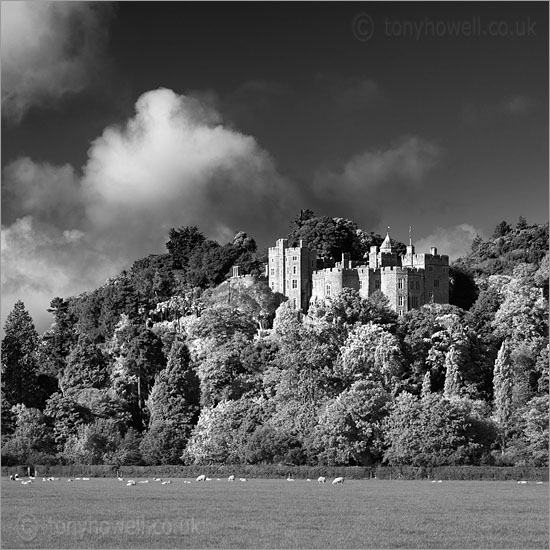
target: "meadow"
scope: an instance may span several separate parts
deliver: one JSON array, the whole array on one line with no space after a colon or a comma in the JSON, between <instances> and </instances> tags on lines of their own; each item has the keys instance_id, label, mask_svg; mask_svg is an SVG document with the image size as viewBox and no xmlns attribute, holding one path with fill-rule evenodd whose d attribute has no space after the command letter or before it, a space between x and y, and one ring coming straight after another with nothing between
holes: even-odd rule
<instances>
[{"instance_id":1,"label":"meadow","mask_svg":"<svg viewBox=\"0 0 550 550\"><path fill-rule=\"evenodd\" d=\"M115 478L95 478L68 483L66 477L48 483L40 478L26 486L3 478L1 486L1 542L3 548L549 548L549 513L548 484L489 481L431 481L350 480L336 486L298 479L294 481L255 479L230 483L225 479L200 483L175 477L166 485L152 481L129 486Z\"/></svg>"}]
</instances>

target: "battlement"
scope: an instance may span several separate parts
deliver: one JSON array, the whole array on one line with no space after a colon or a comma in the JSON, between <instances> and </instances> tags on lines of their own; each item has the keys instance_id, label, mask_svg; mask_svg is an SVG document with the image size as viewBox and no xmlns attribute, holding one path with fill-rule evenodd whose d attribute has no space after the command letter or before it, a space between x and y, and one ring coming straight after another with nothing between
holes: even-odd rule
<instances>
[{"instance_id":1,"label":"battlement","mask_svg":"<svg viewBox=\"0 0 550 550\"><path fill-rule=\"evenodd\" d=\"M306 241L302 240L295 246L288 246L288 239L280 239L276 241L277 246L269 248L269 261L266 271L271 289L275 292L280 292L287 296L294 308L306 311L311 300L330 300L346 288L355 289L365 299L377 291L381 291L388 299L392 307L400 315L412 308L419 307L426 303L449 303L449 285L448 276L449 256L438 254L436 248L432 247L429 253L415 253L414 247L410 242L406 254L398 254L388 234L381 246L372 246L362 261L352 261L349 253L343 253L341 259L334 266L316 269L317 261L316 251L309 248Z\"/></svg>"}]
</instances>

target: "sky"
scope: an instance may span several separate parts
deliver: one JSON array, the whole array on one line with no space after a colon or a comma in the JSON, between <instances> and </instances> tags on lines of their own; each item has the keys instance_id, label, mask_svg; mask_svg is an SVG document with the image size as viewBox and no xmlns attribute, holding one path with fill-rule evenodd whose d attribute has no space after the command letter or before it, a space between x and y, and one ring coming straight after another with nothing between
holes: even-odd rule
<instances>
[{"instance_id":1,"label":"sky","mask_svg":"<svg viewBox=\"0 0 550 550\"><path fill-rule=\"evenodd\" d=\"M364 229L407 240L410 225L418 253L435 246L452 260L467 252L476 233L487 238L502 219L514 224L521 215L531 224L548 221L548 3L467 3L337 3L1 2L2 167L2 285L1 326L16 300L23 299L40 332L53 321L46 309L54 296L68 297L97 287L144 255L164 252L169 228L194 225L223 245L239 230L247 231L264 248L288 233L290 220L304 207L322 215L350 218Z\"/></svg>"}]
</instances>

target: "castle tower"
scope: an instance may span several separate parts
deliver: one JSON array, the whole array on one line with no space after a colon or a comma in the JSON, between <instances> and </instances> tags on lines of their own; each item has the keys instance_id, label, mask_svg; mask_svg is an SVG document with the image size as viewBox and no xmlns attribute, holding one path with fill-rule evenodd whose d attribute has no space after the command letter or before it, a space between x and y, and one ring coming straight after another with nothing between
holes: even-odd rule
<instances>
[{"instance_id":1,"label":"castle tower","mask_svg":"<svg viewBox=\"0 0 550 550\"><path fill-rule=\"evenodd\" d=\"M312 292L312 274L316 267L316 251L309 249L306 241L300 239L299 246L289 248L286 239L279 239L274 247L269 247L268 260L268 273L269 285L273 292L279 292L288 297L293 309L301 309L307 312Z\"/></svg>"}]
</instances>

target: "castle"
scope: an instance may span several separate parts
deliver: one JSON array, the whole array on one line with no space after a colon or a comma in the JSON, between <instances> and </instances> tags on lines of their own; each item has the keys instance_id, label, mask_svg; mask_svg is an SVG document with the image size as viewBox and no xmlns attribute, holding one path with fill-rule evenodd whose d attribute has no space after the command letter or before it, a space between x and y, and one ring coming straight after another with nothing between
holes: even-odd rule
<instances>
[{"instance_id":1,"label":"castle","mask_svg":"<svg viewBox=\"0 0 550 550\"><path fill-rule=\"evenodd\" d=\"M449 259L447 255L439 255L436 248L432 247L429 253L416 254L410 239L405 254L399 255L393 246L388 230L386 237L380 247L372 246L368 255L368 263L351 261L348 253L342 254L342 259L332 268L317 269L317 256L315 250L309 248L306 241L301 240L298 246L289 247L287 239L278 239L275 246L269 248L267 271L269 285L273 292L279 292L288 297L292 307L307 312L310 302L318 300L329 300L345 288L357 289L361 297L366 298L380 290L388 299L392 308L400 315L411 309L430 303L449 303Z\"/></svg>"}]
</instances>

